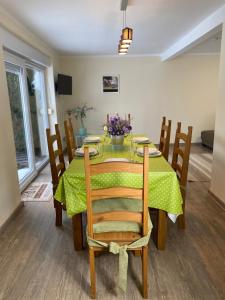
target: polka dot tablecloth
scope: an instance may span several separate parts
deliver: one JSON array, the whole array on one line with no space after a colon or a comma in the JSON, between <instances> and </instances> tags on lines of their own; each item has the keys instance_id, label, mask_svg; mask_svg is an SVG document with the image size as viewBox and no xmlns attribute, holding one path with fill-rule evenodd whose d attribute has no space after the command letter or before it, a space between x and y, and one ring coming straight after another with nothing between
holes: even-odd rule
<instances>
[{"instance_id":1,"label":"polka dot tablecloth","mask_svg":"<svg viewBox=\"0 0 225 300\"><path fill-rule=\"evenodd\" d=\"M176 216L182 214L182 198L176 174L166 160L162 157L149 158L149 182L148 197L149 207L161 209ZM68 217L71 217L86 210L86 197L85 186L84 163L84 159L80 157L76 157L71 163L61 178L55 195L55 199L66 204ZM103 188L115 186L122 186L139 188L142 187L142 176L128 173L109 173L92 177L92 184L93 188ZM100 154L91 159L91 163L98 163L103 161L108 158L113 158L118 157L131 159L136 162L142 162L143 158L134 154L134 148L129 145L129 141L127 140L123 149L119 150L112 149L111 145L105 144L97 146Z\"/></svg>"}]
</instances>

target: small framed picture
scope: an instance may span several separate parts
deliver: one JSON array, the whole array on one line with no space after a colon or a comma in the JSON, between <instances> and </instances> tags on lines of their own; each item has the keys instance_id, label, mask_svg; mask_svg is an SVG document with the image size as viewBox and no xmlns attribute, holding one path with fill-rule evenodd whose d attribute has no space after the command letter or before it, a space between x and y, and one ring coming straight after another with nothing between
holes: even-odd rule
<instances>
[{"instance_id":1,"label":"small framed picture","mask_svg":"<svg viewBox=\"0 0 225 300\"><path fill-rule=\"evenodd\" d=\"M103 93L119 93L119 75L115 75L117 76L103 76Z\"/></svg>"}]
</instances>

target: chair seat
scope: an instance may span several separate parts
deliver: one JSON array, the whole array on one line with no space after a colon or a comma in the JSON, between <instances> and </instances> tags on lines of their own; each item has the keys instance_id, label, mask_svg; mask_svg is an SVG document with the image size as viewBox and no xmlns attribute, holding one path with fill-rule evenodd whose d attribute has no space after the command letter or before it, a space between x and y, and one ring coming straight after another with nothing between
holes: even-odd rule
<instances>
[{"instance_id":1,"label":"chair seat","mask_svg":"<svg viewBox=\"0 0 225 300\"><path fill-rule=\"evenodd\" d=\"M142 210L142 201L138 199L115 198L111 199L98 200L94 201L92 205L94 214L95 213L99 213L113 211L118 211L125 210L123 211L141 212ZM102 233L122 232L126 232L141 233L143 227L139 224L135 222L125 221L103 221L105 222L100 222L93 225L93 229L95 234ZM138 239L138 237L133 238L135 239L130 239L133 240ZM149 222L151 222L150 217L149 215Z\"/></svg>"}]
</instances>

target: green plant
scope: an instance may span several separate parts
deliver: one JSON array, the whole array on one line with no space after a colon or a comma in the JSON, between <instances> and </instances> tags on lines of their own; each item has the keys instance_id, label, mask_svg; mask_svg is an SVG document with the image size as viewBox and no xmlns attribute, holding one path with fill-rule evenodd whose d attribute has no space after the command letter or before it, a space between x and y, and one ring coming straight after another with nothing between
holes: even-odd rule
<instances>
[{"instance_id":1,"label":"green plant","mask_svg":"<svg viewBox=\"0 0 225 300\"><path fill-rule=\"evenodd\" d=\"M80 121L82 129L83 127L84 129L84 119L87 118L87 112L94 109L92 108L94 107L88 107L87 104L83 104L83 105L75 107L75 108L68 110L67 109L67 113L69 116L74 115L75 119Z\"/></svg>"}]
</instances>

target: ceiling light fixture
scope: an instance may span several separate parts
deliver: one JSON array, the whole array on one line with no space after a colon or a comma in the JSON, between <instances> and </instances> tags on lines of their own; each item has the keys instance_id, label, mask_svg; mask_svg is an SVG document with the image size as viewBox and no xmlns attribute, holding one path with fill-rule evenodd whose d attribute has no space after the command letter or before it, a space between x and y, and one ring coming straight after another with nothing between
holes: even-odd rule
<instances>
[{"instance_id":1,"label":"ceiling light fixture","mask_svg":"<svg viewBox=\"0 0 225 300\"><path fill-rule=\"evenodd\" d=\"M123 27L121 37L119 44L118 53L119 55L122 52L126 54L131 43L133 39L133 29L126 26L126 10L123 10ZM127 50L125 51L120 51L122 50Z\"/></svg>"},{"instance_id":2,"label":"ceiling light fixture","mask_svg":"<svg viewBox=\"0 0 225 300\"><path fill-rule=\"evenodd\" d=\"M126 48L121 48L121 45L119 45L118 48L118 52L120 52L127 53L128 49Z\"/></svg>"}]
</instances>

